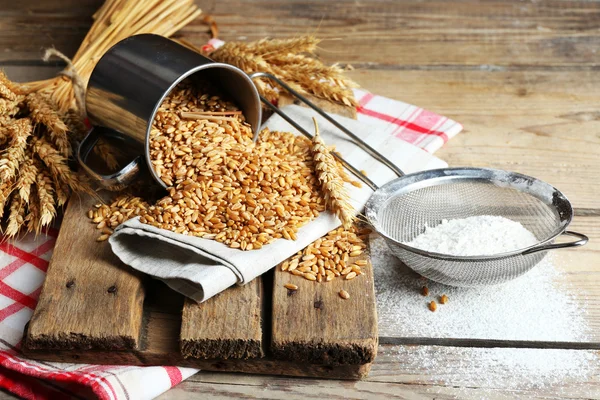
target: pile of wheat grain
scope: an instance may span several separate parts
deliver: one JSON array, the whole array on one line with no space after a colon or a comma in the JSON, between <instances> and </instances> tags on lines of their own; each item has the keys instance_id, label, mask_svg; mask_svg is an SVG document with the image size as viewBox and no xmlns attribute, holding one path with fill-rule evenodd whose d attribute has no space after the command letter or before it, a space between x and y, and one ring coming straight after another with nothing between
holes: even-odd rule
<instances>
[{"instance_id":1,"label":"pile of wheat grain","mask_svg":"<svg viewBox=\"0 0 600 400\"><path fill-rule=\"evenodd\" d=\"M67 200L71 191L90 191L85 182L68 167L67 160L71 153L70 138L80 137L81 132L81 121L71 113L60 115L49 97L37 92L26 94L20 85L10 81L4 74L0 72L0 217L2 221L3 234L7 237L14 237L21 231L38 232L53 221L57 208L63 206ZM69 136L70 131L76 133Z\"/></svg>"},{"instance_id":2,"label":"pile of wheat grain","mask_svg":"<svg viewBox=\"0 0 600 400\"><path fill-rule=\"evenodd\" d=\"M344 197L343 187L328 185L331 181L340 182L346 178L337 164L321 165L325 145L318 140L319 149L309 140L289 133L262 131L256 143L252 141L253 133L240 110L232 103L224 100L209 86L192 86L184 82L173 90L164 101L157 112L150 135L150 159L155 172L168 187L169 194L152 205L135 203L138 207L126 207L130 201L119 199L116 204L106 209L100 207L101 218L93 214L93 220L100 228L113 227L129 217L140 215L142 222L179 233L217 240L231 247L246 250L257 249L279 238L295 240L297 230L322 212L328 202L333 211L340 215L339 204L326 199ZM107 209L121 208L116 217Z\"/></svg>"},{"instance_id":3,"label":"pile of wheat grain","mask_svg":"<svg viewBox=\"0 0 600 400\"><path fill-rule=\"evenodd\" d=\"M348 281L362 274L362 268L368 265L367 259L357 259L364 251L366 247L366 240L370 231L369 229L359 229L354 225L347 229L341 227L330 232L325 236L317 240L288 260L281 264L281 270L304 278L308 280L320 282L328 282L337 277L342 277Z\"/></svg>"}]
</instances>

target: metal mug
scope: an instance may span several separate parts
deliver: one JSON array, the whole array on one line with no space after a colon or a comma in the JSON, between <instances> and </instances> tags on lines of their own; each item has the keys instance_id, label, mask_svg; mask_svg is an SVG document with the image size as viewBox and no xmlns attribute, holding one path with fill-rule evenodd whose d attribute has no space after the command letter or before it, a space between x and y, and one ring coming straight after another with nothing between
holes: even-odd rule
<instances>
[{"instance_id":1,"label":"metal mug","mask_svg":"<svg viewBox=\"0 0 600 400\"><path fill-rule=\"evenodd\" d=\"M217 63L177 43L159 35L139 34L122 40L109 49L98 62L89 79L86 96L86 109L89 120L93 126L79 146L77 154L80 165L103 187L110 190L120 190L134 181L139 175L145 162L151 175L160 186L167 188L151 166L149 155L149 136L155 115L163 100L175 86L186 78L207 80L224 91L241 109L256 135L261 122L262 112L258 91L250 78L242 70L227 64ZM136 154L135 158L119 171L106 175L97 172L87 163L89 154L101 137L109 137L133 148Z\"/></svg>"}]
</instances>

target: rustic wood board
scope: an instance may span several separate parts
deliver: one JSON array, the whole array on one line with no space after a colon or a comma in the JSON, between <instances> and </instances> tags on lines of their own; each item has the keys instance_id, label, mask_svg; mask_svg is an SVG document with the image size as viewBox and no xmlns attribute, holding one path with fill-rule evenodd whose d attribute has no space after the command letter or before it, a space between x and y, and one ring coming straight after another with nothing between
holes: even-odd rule
<instances>
[{"instance_id":1,"label":"rustic wood board","mask_svg":"<svg viewBox=\"0 0 600 400\"><path fill-rule=\"evenodd\" d=\"M374 293L372 265L367 265L363 270L363 274L352 280L335 279L330 282L318 284L276 268L273 289L272 332L271 350L278 358L318 364L361 364L373 362L377 353L378 338L377 329L377 317L374 299L370 297ZM297 291L288 291L283 285L290 283L299 286ZM344 288L350 295L350 299L342 299L338 294ZM369 260L368 254L358 258ZM347 266L356 260L350 259Z\"/></svg>"},{"instance_id":2,"label":"rustic wood board","mask_svg":"<svg viewBox=\"0 0 600 400\"><path fill-rule=\"evenodd\" d=\"M70 202L64 218L42 291L29 325L28 344L31 348L60 349L89 349L93 348L116 349L138 349L142 326L143 303L145 294L141 277L121 263L110 250L107 242L97 243L98 232L86 216L87 212L98 200L86 196L81 199L73 198Z\"/></svg>"},{"instance_id":3,"label":"rustic wood board","mask_svg":"<svg viewBox=\"0 0 600 400\"><path fill-rule=\"evenodd\" d=\"M69 203L36 311L26 331L23 349L27 356L41 360L136 365L174 365L198 367L203 369L348 379L359 379L367 374L377 350L377 323L372 273L370 268L348 285L355 294L346 304L337 294L339 283L320 284L305 281L300 295L326 306L317 314L304 312L297 323L308 328L299 335L291 333L281 312L281 278L272 279L267 273L267 289L263 289L262 276L242 287L233 287L201 304L189 301L156 281L149 279L144 283L139 275L120 263L113 254L107 242L97 243L98 231L85 214L98 201L87 196ZM290 298L290 310L301 310L299 298ZM283 345L291 341L291 352ZM278 338L271 341L264 338Z\"/></svg>"},{"instance_id":4,"label":"rustic wood board","mask_svg":"<svg viewBox=\"0 0 600 400\"><path fill-rule=\"evenodd\" d=\"M209 359L221 358L225 359L234 358L238 359L259 358L264 355L262 339L263 334L261 326L263 290L262 279L258 278L243 286L232 287L210 299L206 303L200 304L188 299L184 303L180 338L181 344L181 353L186 357Z\"/></svg>"}]
</instances>

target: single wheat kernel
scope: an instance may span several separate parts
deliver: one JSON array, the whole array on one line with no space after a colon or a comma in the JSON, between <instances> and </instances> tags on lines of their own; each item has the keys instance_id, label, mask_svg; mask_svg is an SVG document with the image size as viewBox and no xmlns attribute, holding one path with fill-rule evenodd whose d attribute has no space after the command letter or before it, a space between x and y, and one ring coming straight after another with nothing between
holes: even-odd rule
<instances>
[{"instance_id":1,"label":"single wheat kernel","mask_svg":"<svg viewBox=\"0 0 600 400\"><path fill-rule=\"evenodd\" d=\"M286 289L294 291L298 289L298 286L294 284L288 283L283 286L286 288Z\"/></svg>"},{"instance_id":2,"label":"single wheat kernel","mask_svg":"<svg viewBox=\"0 0 600 400\"><path fill-rule=\"evenodd\" d=\"M346 280L350 280L355 278L357 276L356 272L351 272L347 274L345 278Z\"/></svg>"},{"instance_id":3,"label":"single wheat kernel","mask_svg":"<svg viewBox=\"0 0 600 400\"><path fill-rule=\"evenodd\" d=\"M367 266L367 260L366 260L362 259L364 260L359 260L355 261L355 264L362 267Z\"/></svg>"},{"instance_id":4,"label":"single wheat kernel","mask_svg":"<svg viewBox=\"0 0 600 400\"><path fill-rule=\"evenodd\" d=\"M431 301L428 306L431 311L434 312L436 311L437 307L437 305L435 301Z\"/></svg>"},{"instance_id":5,"label":"single wheat kernel","mask_svg":"<svg viewBox=\"0 0 600 400\"><path fill-rule=\"evenodd\" d=\"M424 296L428 296L429 294L429 290L427 286L423 286L422 289L421 294Z\"/></svg>"},{"instance_id":6,"label":"single wheat kernel","mask_svg":"<svg viewBox=\"0 0 600 400\"><path fill-rule=\"evenodd\" d=\"M99 236L99 237L95 240L99 242L106 241L109 237L109 235L107 234L103 234Z\"/></svg>"},{"instance_id":7,"label":"single wheat kernel","mask_svg":"<svg viewBox=\"0 0 600 400\"><path fill-rule=\"evenodd\" d=\"M340 289L339 296L343 299L348 299L350 296L348 292L342 289L341 291Z\"/></svg>"},{"instance_id":8,"label":"single wheat kernel","mask_svg":"<svg viewBox=\"0 0 600 400\"><path fill-rule=\"evenodd\" d=\"M445 294L443 294L440 299L440 303L442 304L446 304L447 303L449 299L448 298Z\"/></svg>"},{"instance_id":9,"label":"single wheat kernel","mask_svg":"<svg viewBox=\"0 0 600 400\"><path fill-rule=\"evenodd\" d=\"M316 277L314 274L307 272L306 271L303 275L305 279L312 281L316 281L317 278Z\"/></svg>"}]
</instances>

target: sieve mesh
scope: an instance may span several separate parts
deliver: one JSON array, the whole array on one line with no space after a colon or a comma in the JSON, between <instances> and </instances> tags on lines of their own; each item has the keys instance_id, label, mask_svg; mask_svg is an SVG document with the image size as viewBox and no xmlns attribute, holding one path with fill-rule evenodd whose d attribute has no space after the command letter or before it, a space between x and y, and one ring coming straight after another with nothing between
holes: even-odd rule
<instances>
[{"instance_id":1,"label":"sieve mesh","mask_svg":"<svg viewBox=\"0 0 600 400\"><path fill-rule=\"evenodd\" d=\"M407 242L424 232L426 226L435 227L444 219L457 219L485 215L500 216L519 222L536 236L538 243L551 243L565 228L570 221L572 210L566 198L551 186L535 179L512 173L499 174L498 171L480 169L448 170L455 175L449 178L436 171L401 178L383 187L367 205L367 215L376 229L386 237L388 245L394 254L408 266L420 274L435 281L455 286L474 286L496 284L513 279L531 269L546 255L547 251L541 251L524 254L523 249L495 256L481 256L463 257L435 254L398 243Z\"/></svg>"}]
</instances>

